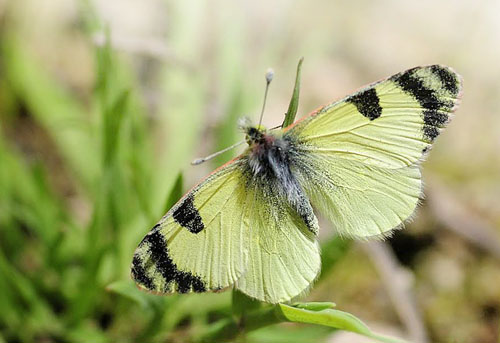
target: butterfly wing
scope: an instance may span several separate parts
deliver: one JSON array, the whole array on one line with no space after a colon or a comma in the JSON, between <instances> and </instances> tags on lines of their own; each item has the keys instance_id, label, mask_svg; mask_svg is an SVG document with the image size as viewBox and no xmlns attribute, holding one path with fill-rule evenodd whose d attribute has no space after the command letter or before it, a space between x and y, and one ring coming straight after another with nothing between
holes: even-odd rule
<instances>
[{"instance_id":1,"label":"butterfly wing","mask_svg":"<svg viewBox=\"0 0 500 343\"><path fill-rule=\"evenodd\" d=\"M417 205L421 190L419 162L448 120L457 103L461 87L460 77L448 67L431 66L412 69L371 85L349 97L325 107L284 130L285 138L294 144L294 155L290 157L294 176L310 198L312 203L330 218L341 234L359 237L383 236L410 216ZM314 234L295 210L268 185L254 182L248 174L248 163L243 156L218 170L181 199L142 241L135 253L132 266L132 276L141 287L159 293L215 291L233 285L251 297L273 303L289 300L305 291L316 277L320 268L319 250Z\"/></svg>"},{"instance_id":2,"label":"butterfly wing","mask_svg":"<svg viewBox=\"0 0 500 343\"><path fill-rule=\"evenodd\" d=\"M158 293L178 293L215 291L220 290L233 284L244 273L247 263L249 216L247 202L250 198L246 195L241 170L241 160L236 159L216 171L183 197L144 238L135 252L132 265L132 277L140 287Z\"/></svg>"},{"instance_id":3,"label":"butterfly wing","mask_svg":"<svg viewBox=\"0 0 500 343\"><path fill-rule=\"evenodd\" d=\"M462 85L460 76L448 67L434 65L414 68L373 84L348 97L324 107L285 129L285 134L297 142L297 172L300 176L300 182L311 198L312 203L332 221L340 234L358 237L384 236L412 215L421 195L421 179L418 165L442 129L448 122L451 114L457 106Z\"/></svg>"},{"instance_id":4,"label":"butterfly wing","mask_svg":"<svg viewBox=\"0 0 500 343\"><path fill-rule=\"evenodd\" d=\"M266 186L255 185L247 190L253 200L250 212L252 218L250 236L248 268L242 277L236 282L236 288L251 297L270 303L277 303L289 300L305 292L315 279L320 271L320 255L319 248L315 234L307 227L303 219L287 203Z\"/></svg>"},{"instance_id":5,"label":"butterfly wing","mask_svg":"<svg viewBox=\"0 0 500 343\"><path fill-rule=\"evenodd\" d=\"M265 302L274 303L288 300L304 292L316 277L320 269L319 248L314 234L306 225L303 219L278 195L271 185L258 184L249 176L244 156L215 172L181 199L144 238L135 252L132 265L132 277L140 287L156 293L179 293L217 291L235 284L237 288L247 295Z\"/></svg>"}]
</instances>

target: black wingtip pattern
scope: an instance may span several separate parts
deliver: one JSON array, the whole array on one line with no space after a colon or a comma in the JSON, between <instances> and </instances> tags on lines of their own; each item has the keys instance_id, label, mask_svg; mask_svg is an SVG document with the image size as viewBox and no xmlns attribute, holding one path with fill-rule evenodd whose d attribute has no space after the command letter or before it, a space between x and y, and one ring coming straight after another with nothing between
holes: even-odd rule
<instances>
[{"instance_id":1,"label":"black wingtip pattern","mask_svg":"<svg viewBox=\"0 0 500 343\"><path fill-rule=\"evenodd\" d=\"M177 292L182 293L187 293L191 291L198 292L205 292L207 289L205 284L199 277L188 272L179 270L175 263L171 259L165 240L162 234L159 230L152 230L143 240L139 246L139 250L142 249L147 253L143 254L150 257L147 261L143 261L140 255L136 253L133 260L132 271L132 275L135 281L146 288L152 291L166 292L170 291L173 284L177 285ZM156 290L152 279L145 271L144 263L153 265L154 267L165 280L166 289Z\"/></svg>"},{"instance_id":2,"label":"black wingtip pattern","mask_svg":"<svg viewBox=\"0 0 500 343\"><path fill-rule=\"evenodd\" d=\"M430 67L430 68L433 73L438 77L445 88L447 90L454 96L457 96L460 90L460 81L456 74L449 68L438 65L434 65Z\"/></svg>"},{"instance_id":3,"label":"black wingtip pattern","mask_svg":"<svg viewBox=\"0 0 500 343\"><path fill-rule=\"evenodd\" d=\"M396 83L408 94L415 98L424 109L423 114L423 118L424 124L422 130L424 139L432 143L440 133L440 128L444 127L449 121L449 114L452 110L455 103L450 98L456 98L460 90L460 81L459 76L447 67L436 65L428 67L417 67L396 75L391 78ZM437 77L443 89L450 93L445 96L438 90L426 85L423 78L418 75L418 71L424 68L429 68L430 72Z\"/></svg>"}]
</instances>

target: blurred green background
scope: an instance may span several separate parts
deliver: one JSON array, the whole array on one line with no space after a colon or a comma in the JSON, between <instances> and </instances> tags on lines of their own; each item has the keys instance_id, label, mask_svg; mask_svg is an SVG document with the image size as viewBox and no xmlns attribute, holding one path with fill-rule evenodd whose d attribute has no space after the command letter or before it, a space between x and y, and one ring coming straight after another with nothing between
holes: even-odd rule
<instances>
[{"instance_id":1,"label":"blurred green background","mask_svg":"<svg viewBox=\"0 0 500 343\"><path fill-rule=\"evenodd\" d=\"M264 73L270 65L276 71L263 124L270 126L280 125L292 91L296 62L304 55L299 117L368 83L414 66L438 63L451 66L464 76L464 99L453 121L440 137L423 169L427 194L414 220L385 243L361 243L338 240L327 222L322 222L323 269L321 277L305 300L336 302L339 309L351 312L378 331L418 342L500 342L500 67L500 2L492 0L350 1L136 0L0 0L0 342L183 342L194 339L220 319L231 316L231 293L159 297L138 292L129 278L129 267L136 244L181 194L211 170L238 152L228 152L212 163L192 168L188 162L242 139L235 122L243 115L258 117L264 88ZM248 342L367 342L365 338L318 326L282 324L251 332L240 340Z\"/></svg>"}]
</instances>

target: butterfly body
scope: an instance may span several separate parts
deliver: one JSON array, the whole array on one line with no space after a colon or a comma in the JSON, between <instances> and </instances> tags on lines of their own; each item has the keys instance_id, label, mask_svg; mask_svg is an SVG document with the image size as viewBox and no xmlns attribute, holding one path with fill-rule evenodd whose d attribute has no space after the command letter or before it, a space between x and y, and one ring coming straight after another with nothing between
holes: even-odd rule
<instances>
[{"instance_id":1,"label":"butterfly body","mask_svg":"<svg viewBox=\"0 0 500 343\"><path fill-rule=\"evenodd\" d=\"M157 293L176 293L218 291L232 286L251 297L271 303L288 301L307 291L320 272L320 252L317 240L318 224L313 207L327 218L340 236L362 239L387 237L414 213L422 194L420 164L449 120L459 101L462 86L461 77L447 66L434 65L413 68L367 86L355 93L325 106L285 128L274 131L244 123L241 127L245 133L248 147L242 154L215 171L183 197L144 238L135 252L132 264L132 277L141 288Z\"/></svg>"},{"instance_id":2,"label":"butterfly body","mask_svg":"<svg viewBox=\"0 0 500 343\"><path fill-rule=\"evenodd\" d=\"M269 132L263 128L250 126L243 129L246 131L246 139L249 145L248 150L242 155L243 168L246 181L246 187L260 190L262 195L275 202L286 201L297 213L302 219L310 231L317 234L319 228L310 202L306 194L297 179L297 170L300 166L296 161L298 154L296 147L296 142L294 136L289 134L283 135L282 130L275 132Z\"/></svg>"}]
</instances>

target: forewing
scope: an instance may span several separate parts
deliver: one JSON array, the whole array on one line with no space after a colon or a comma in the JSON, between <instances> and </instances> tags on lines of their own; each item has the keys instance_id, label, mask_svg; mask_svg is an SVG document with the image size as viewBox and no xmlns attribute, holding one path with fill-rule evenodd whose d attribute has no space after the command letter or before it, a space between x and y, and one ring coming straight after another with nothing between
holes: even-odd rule
<instances>
[{"instance_id":1,"label":"forewing","mask_svg":"<svg viewBox=\"0 0 500 343\"><path fill-rule=\"evenodd\" d=\"M248 188L248 193L253 198L252 203L249 207L249 214L252 219L250 223L249 263L246 272L236 283L236 288L251 297L270 303L277 303L289 300L305 292L316 278L320 270L320 255L319 248L315 234L308 229L303 219L284 200L279 198L272 192L267 192L265 186Z\"/></svg>"},{"instance_id":2,"label":"forewing","mask_svg":"<svg viewBox=\"0 0 500 343\"><path fill-rule=\"evenodd\" d=\"M300 141L302 149L317 154L321 154L329 158L339 158L355 160L370 165L393 169L409 166L417 162L430 147L444 126L448 123L450 115L456 107L461 90L461 77L450 68L438 65L414 68L373 84L348 97L324 107L285 129L286 133L297 137Z\"/></svg>"},{"instance_id":3,"label":"forewing","mask_svg":"<svg viewBox=\"0 0 500 343\"><path fill-rule=\"evenodd\" d=\"M373 84L342 100L328 105L286 129L285 133L296 142L296 172L313 205L331 220L340 234L347 236L364 237L383 237L411 216L417 206L421 193L421 179L419 163L449 119L452 112L456 107L461 89L461 78L451 68L435 65L414 68Z\"/></svg>"},{"instance_id":4,"label":"forewing","mask_svg":"<svg viewBox=\"0 0 500 343\"><path fill-rule=\"evenodd\" d=\"M212 174L182 198L147 235L139 245L134 255L132 267L132 277L140 287L159 293L178 293L213 291L220 290L233 284L243 273L247 265L248 233L247 197L241 173L240 160L236 160Z\"/></svg>"}]
</instances>

